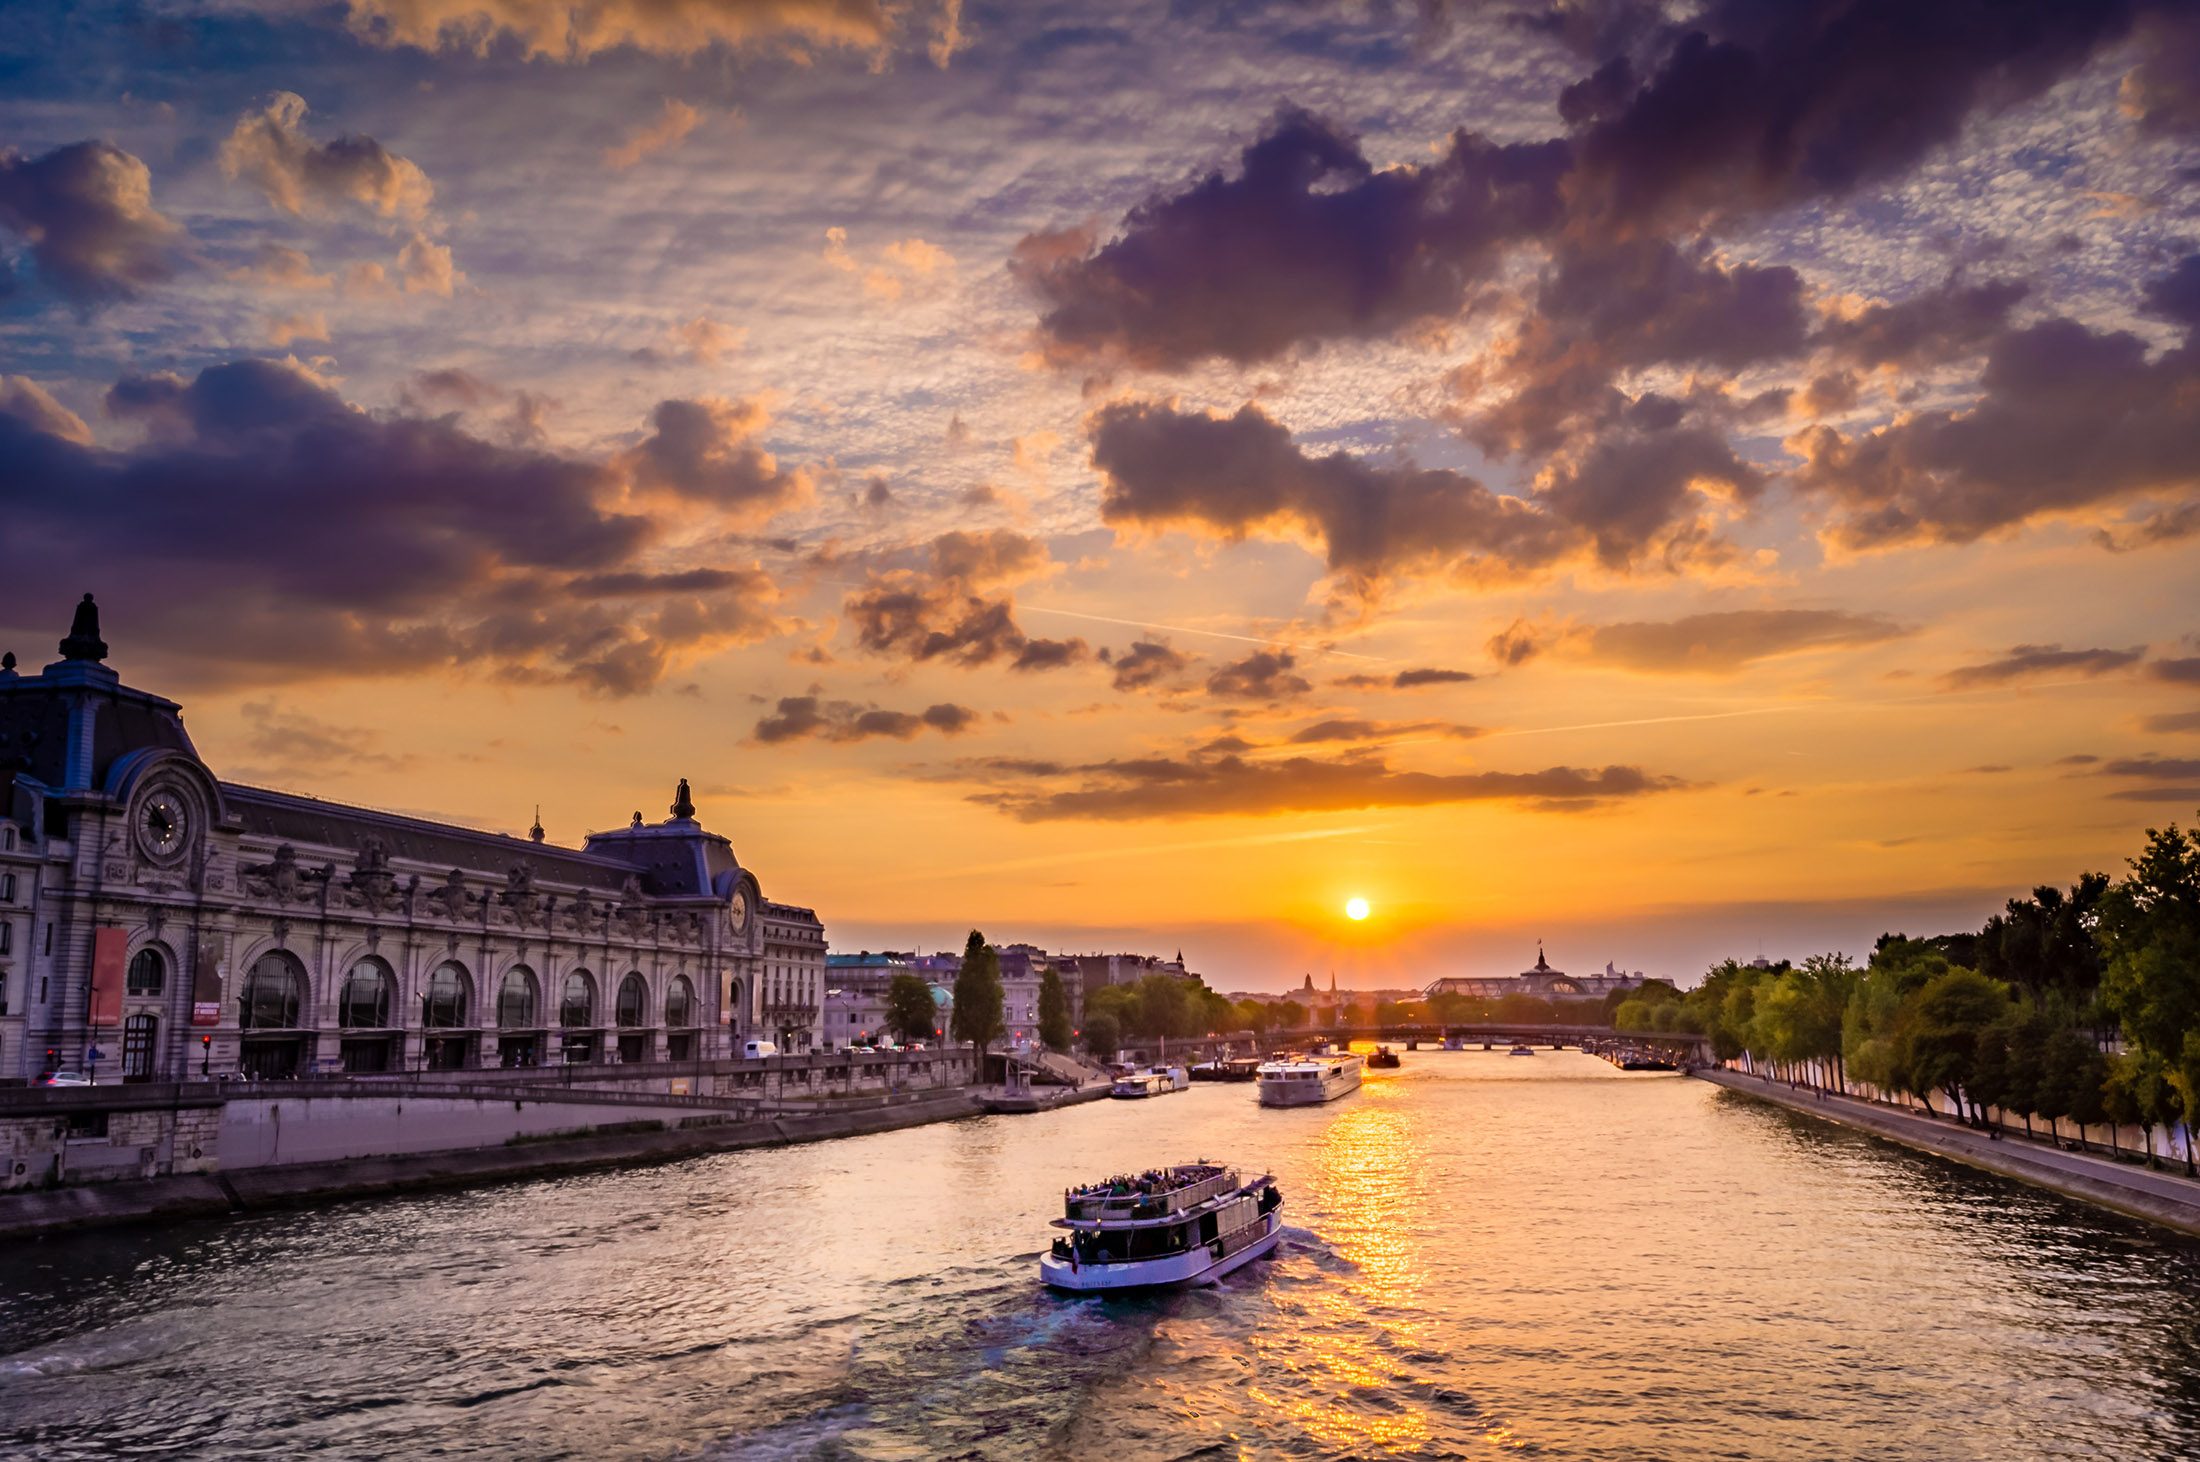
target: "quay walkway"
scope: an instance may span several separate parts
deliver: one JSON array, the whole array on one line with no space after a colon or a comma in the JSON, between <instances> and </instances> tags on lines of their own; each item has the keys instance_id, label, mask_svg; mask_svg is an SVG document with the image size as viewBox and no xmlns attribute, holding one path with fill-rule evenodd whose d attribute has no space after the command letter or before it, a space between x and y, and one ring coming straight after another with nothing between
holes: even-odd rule
<instances>
[{"instance_id":1,"label":"quay walkway","mask_svg":"<svg viewBox=\"0 0 2200 1462\"><path fill-rule=\"evenodd\" d=\"M1932 1118L1884 1104L1788 1084L1724 1068L1701 1068L1692 1074L1724 1088L1830 1122L1853 1127L1919 1150L2024 1181L2188 1233L2200 1236L2200 1183L2175 1173L2065 1149L2014 1135L1997 1139L1948 1117Z\"/></svg>"}]
</instances>

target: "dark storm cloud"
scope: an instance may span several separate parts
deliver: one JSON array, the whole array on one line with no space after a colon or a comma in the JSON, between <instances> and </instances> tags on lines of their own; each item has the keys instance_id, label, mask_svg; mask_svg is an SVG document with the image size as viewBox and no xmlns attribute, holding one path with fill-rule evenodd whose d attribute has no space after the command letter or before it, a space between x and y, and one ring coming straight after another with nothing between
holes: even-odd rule
<instances>
[{"instance_id":1,"label":"dark storm cloud","mask_svg":"<svg viewBox=\"0 0 2200 1462\"><path fill-rule=\"evenodd\" d=\"M1576 810L1686 787L1681 780L1619 765L1590 769L1559 766L1538 771L1437 773L1393 769L1377 756L1355 755L1329 760L1300 757L1262 762L1233 755L1212 759L1153 758L1100 763L1068 770L1065 786L978 793L972 799L1025 821L1082 820L1110 821L1212 815L1261 815L1504 800L1546 810Z\"/></svg>"},{"instance_id":2,"label":"dark storm cloud","mask_svg":"<svg viewBox=\"0 0 2200 1462\"><path fill-rule=\"evenodd\" d=\"M1083 234L1035 234L1019 247L1011 268L1042 303L1041 332L1057 361L1119 358L1144 366L1174 369L1213 355L1242 364L1274 358L1305 342L1386 336L1420 320L1455 315L1507 245L1552 227L1558 215L1558 181L1567 160L1565 144L1499 145L1466 131L1454 135L1442 157L1425 165L1375 169L1351 134L1303 110L1286 106L1243 152L1235 175L1213 172L1174 195L1156 196L1130 213L1119 236L1095 249Z\"/></svg>"},{"instance_id":3,"label":"dark storm cloud","mask_svg":"<svg viewBox=\"0 0 2200 1462\"><path fill-rule=\"evenodd\" d=\"M105 141L90 140L62 146L35 159L0 149L0 227L24 240L39 277L56 293L81 308L134 297L142 287L169 279L175 271L181 231L152 205L150 173L141 160Z\"/></svg>"},{"instance_id":4,"label":"dark storm cloud","mask_svg":"<svg viewBox=\"0 0 2200 1462\"><path fill-rule=\"evenodd\" d=\"M919 713L900 712L850 702L826 700L814 695L779 698L774 712L758 720L751 739L772 746L811 738L843 744L873 739L911 740L927 728L951 737L966 731L980 719L976 710L950 703L936 704Z\"/></svg>"},{"instance_id":5,"label":"dark storm cloud","mask_svg":"<svg viewBox=\"0 0 2200 1462\"><path fill-rule=\"evenodd\" d=\"M1506 396L1468 421L1465 434L1492 453L1549 453L1581 427L1618 415L1629 404L1613 385L1619 374L1656 365L1706 366L1729 372L1797 355L1808 331L1802 279L1792 268L1722 264L1702 245L1686 250L1661 240L1636 238L1564 245L1539 284L1533 309L1517 334L1489 366L1460 375L1459 385L1501 388Z\"/></svg>"},{"instance_id":6,"label":"dark storm cloud","mask_svg":"<svg viewBox=\"0 0 2200 1462\"><path fill-rule=\"evenodd\" d=\"M1724 434L1702 425L1639 432L1621 429L1597 438L1576 461L1557 467L1541 496L1555 514L1592 535L1598 558L1609 567L1624 568L1648 552L1661 553L1676 570L1691 561L1723 559L1727 550L1692 523L1694 500L1703 484L1716 484L1734 499L1748 501L1762 494L1767 475L1739 458Z\"/></svg>"},{"instance_id":7,"label":"dark storm cloud","mask_svg":"<svg viewBox=\"0 0 2200 1462\"><path fill-rule=\"evenodd\" d=\"M0 507L11 527L12 604L27 617L72 602L88 585L99 591L115 641L189 660L205 674L247 680L327 673L374 674L455 664L522 681L568 681L614 695L654 686L678 653L773 633L774 586L759 571L641 571L633 561L658 535L651 519L607 507L620 486L612 465L482 441L446 418L371 415L353 408L321 381L285 363L247 361L208 368L189 380L169 375L125 377L108 395L109 412L144 425L145 443L128 451L101 450L14 413L0 413Z\"/></svg>"},{"instance_id":8,"label":"dark storm cloud","mask_svg":"<svg viewBox=\"0 0 2200 1462\"><path fill-rule=\"evenodd\" d=\"M1104 648L1099 655L1100 661L1113 667L1113 687L1121 693L1142 689L1173 680L1188 668L1190 661L1188 657L1176 651L1165 641L1139 640L1127 649L1116 653Z\"/></svg>"},{"instance_id":9,"label":"dark storm cloud","mask_svg":"<svg viewBox=\"0 0 2200 1462\"><path fill-rule=\"evenodd\" d=\"M1824 495L1838 511L1830 531L1837 540L1856 547L1915 541L1969 541L2040 515L2070 511L2147 492L2189 493L2200 489L2200 347L2192 330L2178 347L2150 356L2148 342L2127 331L2098 331L2066 317L2003 332L1988 350L1979 396L1966 409L1922 411L1853 436L1822 426L1796 438L1806 462L1797 479L1805 489ZM2155 286L2154 299L2164 313L2184 308L2188 261Z\"/></svg>"},{"instance_id":10,"label":"dark storm cloud","mask_svg":"<svg viewBox=\"0 0 2200 1462\"><path fill-rule=\"evenodd\" d=\"M2144 656L2143 648L2120 650L2104 648L2066 649L2059 644L2015 646L2007 655L1994 660L1954 669L1941 676L1943 683L1954 689L2003 684L2050 675L2096 676L2136 665Z\"/></svg>"},{"instance_id":11,"label":"dark storm cloud","mask_svg":"<svg viewBox=\"0 0 2200 1462\"><path fill-rule=\"evenodd\" d=\"M873 568L864 585L844 600L844 612L855 630L858 646L867 652L921 661L940 660L970 668L1005 660L1015 670L1040 671L1077 664L1090 656L1083 639L1053 640L1029 636L1016 620L1013 601L1004 589L1046 571L1051 559L1041 541L1005 528L979 532L955 531L940 535L915 552L889 556L885 567Z\"/></svg>"},{"instance_id":12,"label":"dark storm cloud","mask_svg":"<svg viewBox=\"0 0 2200 1462\"><path fill-rule=\"evenodd\" d=\"M1715 0L1628 55L1615 56L1563 94L1560 105L1579 155L1570 185L1576 210L1619 223L1684 226L1848 194L1863 186L1896 178L1957 136L1967 120L2035 97L2128 31L2136 5L2107 0Z\"/></svg>"},{"instance_id":13,"label":"dark storm cloud","mask_svg":"<svg viewBox=\"0 0 2200 1462\"><path fill-rule=\"evenodd\" d=\"M1883 366L1916 367L1971 356L2002 333L2010 311L2026 297L2030 287L2013 281L1995 281L1972 285L1952 281L1901 301L1871 305L1853 316L1832 321L1820 329L1812 342L1869 369Z\"/></svg>"},{"instance_id":14,"label":"dark storm cloud","mask_svg":"<svg viewBox=\"0 0 2200 1462\"><path fill-rule=\"evenodd\" d=\"M1104 406L1088 423L1093 461L1105 480L1101 511L1109 523L1157 526L1203 526L1228 539L1294 528L1318 539L1330 570L1369 581L1412 567L1467 569L1481 565L1513 570L1545 566L1582 545L1581 533L1526 501L1497 494L1473 478L1450 470L1373 466L1342 453L1316 458L1301 452L1284 427L1251 404L1229 417L1183 412L1162 404L1131 401Z\"/></svg>"},{"instance_id":15,"label":"dark storm cloud","mask_svg":"<svg viewBox=\"0 0 2200 1462\"><path fill-rule=\"evenodd\" d=\"M1134 207L1106 243L1080 231L1032 235L1013 266L1041 303L1040 334L1058 363L1111 357L1166 370L1213 358L1249 364L1328 340L1385 336L1458 315L1516 243L1625 238L1647 244L1897 179L1957 136L1966 121L2033 98L2124 35L2142 5L2117 0L1718 0L1672 23L1651 7L1595 7L1602 20L1584 23L1580 7L1556 7L1545 27L1597 50L1600 66L1560 95L1565 137L1502 146L1462 131L1436 162L1374 169L1353 137L1332 122L1286 106L1243 154L1236 174L1214 172ZM2150 117L2176 114L2192 85L2145 66L2126 101ZM1775 291L1774 269L1753 284Z\"/></svg>"},{"instance_id":16,"label":"dark storm cloud","mask_svg":"<svg viewBox=\"0 0 2200 1462\"><path fill-rule=\"evenodd\" d=\"M2193 657L2157 659L2148 665L2147 672L2152 678L2171 684L2200 686L2200 656Z\"/></svg>"},{"instance_id":17,"label":"dark storm cloud","mask_svg":"<svg viewBox=\"0 0 2200 1462\"><path fill-rule=\"evenodd\" d=\"M1290 651L1263 651L1253 653L1242 660L1219 667L1209 675L1206 684L1207 694L1230 699L1275 701L1293 698L1311 691L1310 683L1295 672L1296 660Z\"/></svg>"}]
</instances>

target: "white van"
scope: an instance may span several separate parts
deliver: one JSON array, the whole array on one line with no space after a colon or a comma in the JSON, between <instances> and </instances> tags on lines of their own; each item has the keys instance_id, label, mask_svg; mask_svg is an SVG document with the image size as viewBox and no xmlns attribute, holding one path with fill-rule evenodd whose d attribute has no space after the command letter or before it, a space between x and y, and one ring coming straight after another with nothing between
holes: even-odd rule
<instances>
[{"instance_id":1,"label":"white van","mask_svg":"<svg viewBox=\"0 0 2200 1462\"><path fill-rule=\"evenodd\" d=\"M779 1054L773 1041L751 1038L744 1042L743 1051L743 1059L753 1060L774 1057Z\"/></svg>"}]
</instances>

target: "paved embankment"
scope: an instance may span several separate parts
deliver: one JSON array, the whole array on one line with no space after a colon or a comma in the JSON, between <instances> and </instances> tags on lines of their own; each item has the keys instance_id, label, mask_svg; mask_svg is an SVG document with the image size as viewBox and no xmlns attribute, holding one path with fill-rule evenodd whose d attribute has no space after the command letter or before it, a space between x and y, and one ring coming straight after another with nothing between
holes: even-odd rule
<instances>
[{"instance_id":1,"label":"paved embankment","mask_svg":"<svg viewBox=\"0 0 2200 1462\"><path fill-rule=\"evenodd\" d=\"M959 1089L888 1104L867 1101L855 1109L780 1114L749 1122L690 1117L647 1130L620 1131L411 1155L247 1168L233 1171L0 1194L0 1237L36 1235L89 1226L255 1210L427 1188L452 1187L686 1158L697 1155L873 1133L978 1114L979 1108L968 1091Z\"/></svg>"},{"instance_id":2,"label":"paved embankment","mask_svg":"<svg viewBox=\"0 0 2200 1462\"><path fill-rule=\"evenodd\" d=\"M2064 1150L2019 1138L1996 1139L1946 1118L1932 1119L1875 1103L1798 1088L1729 1070L1712 1068L1695 1071L1697 1078L1814 1117L1859 1129L1910 1147L2010 1177L2192 1234L2200 1234L2200 1184L2174 1174Z\"/></svg>"}]
</instances>

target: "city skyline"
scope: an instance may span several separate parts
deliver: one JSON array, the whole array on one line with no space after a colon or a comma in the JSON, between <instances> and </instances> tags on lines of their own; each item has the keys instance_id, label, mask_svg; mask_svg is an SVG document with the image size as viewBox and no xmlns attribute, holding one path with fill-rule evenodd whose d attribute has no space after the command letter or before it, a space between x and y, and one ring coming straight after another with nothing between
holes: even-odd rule
<instances>
[{"instance_id":1,"label":"city skyline","mask_svg":"<svg viewBox=\"0 0 2200 1462\"><path fill-rule=\"evenodd\" d=\"M83 5L0 20L13 83L0 106L0 475L11 569L0 643L33 670L90 590L125 681L181 701L197 748L224 777L524 836L536 809L557 845L650 818L687 776L705 822L823 918L834 947L958 947L968 928L1057 949L1176 949L1218 989L1287 989L1308 972L1362 988L1519 969L1540 935L1556 964L1694 978L1719 958L1867 952L1878 932L1975 928L2010 896L2123 864L2143 830L2200 809L2200 237L2192 22L2171 6L1962 6L1962 24L1807 29L1814 7L1710 4L1687 31L1625 6L1119 8L912 6L236 0L212 6Z\"/></svg>"}]
</instances>

